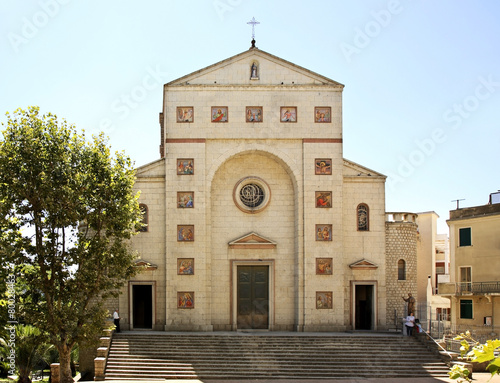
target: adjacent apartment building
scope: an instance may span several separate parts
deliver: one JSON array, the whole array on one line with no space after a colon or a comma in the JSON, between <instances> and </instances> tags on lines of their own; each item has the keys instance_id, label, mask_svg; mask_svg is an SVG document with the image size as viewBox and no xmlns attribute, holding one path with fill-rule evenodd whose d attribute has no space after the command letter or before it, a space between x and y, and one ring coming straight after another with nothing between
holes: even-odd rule
<instances>
[{"instance_id":1,"label":"adjacent apartment building","mask_svg":"<svg viewBox=\"0 0 500 383\"><path fill-rule=\"evenodd\" d=\"M451 262L450 273L451 283L444 283L439 285L439 293L443 296L450 298L452 327L459 332L469 330L474 332L476 336L491 335L495 336L499 333L500 319L500 205L499 193L492 193L488 204L480 206L458 209L450 211L450 217L447 222L450 230L450 244Z\"/></svg>"},{"instance_id":2,"label":"adjacent apartment building","mask_svg":"<svg viewBox=\"0 0 500 383\"><path fill-rule=\"evenodd\" d=\"M437 326L439 322L445 322L446 328L449 324L450 304L450 300L439 295L438 284L450 281L449 266L450 267L448 234L437 234L437 220L439 216L436 212L432 211L418 213L417 219L418 230L417 253L417 297L418 309L417 314L421 322L430 320L433 326Z\"/></svg>"}]
</instances>

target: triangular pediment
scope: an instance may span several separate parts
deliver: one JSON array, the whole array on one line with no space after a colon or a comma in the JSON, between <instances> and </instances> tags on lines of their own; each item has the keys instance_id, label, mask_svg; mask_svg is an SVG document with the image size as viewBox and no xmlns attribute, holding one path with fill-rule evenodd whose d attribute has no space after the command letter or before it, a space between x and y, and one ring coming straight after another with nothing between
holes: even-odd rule
<instances>
[{"instance_id":1,"label":"triangular pediment","mask_svg":"<svg viewBox=\"0 0 500 383\"><path fill-rule=\"evenodd\" d=\"M379 266L369 260L363 259L349 265L350 268L353 269L377 269L378 267Z\"/></svg>"},{"instance_id":2,"label":"triangular pediment","mask_svg":"<svg viewBox=\"0 0 500 383\"><path fill-rule=\"evenodd\" d=\"M382 178L385 180L386 176L380 173L349 160L344 159L343 169L343 173L344 177L367 177Z\"/></svg>"},{"instance_id":3,"label":"triangular pediment","mask_svg":"<svg viewBox=\"0 0 500 383\"><path fill-rule=\"evenodd\" d=\"M165 173L165 160L166 159L162 158L136 168L136 177L139 178L160 177L164 177Z\"/></svg>"},{"instance_id":4,"label":"triangular pediment","mask_svg":"<svg viewBox=\"0 0 500 383\"><path fill-rule=\"evenodd\" d=\"M319 74L268 53L257 48L253 48L224 60L179 78L166 84L167 87L174 86L190 86L209 85L216 86L231 85L272 86L283 85L287 86L314 85L328 85L342 89L344 85ZM251 67L255 62L256 70L255 76L252 75Z\"/></svg>"},{"instance_id":5,"label":"triangular pediment","mask_svg":"<svg viewBox=\"0 0 500 383\"><path fill-rule=\"evenodd\" d=\"M158 268L158 266L147 261L142 259L138 259L134 261L134 265L135 267L139 267L145 270L157 270Z\"/></svg>"},{"instance_id":6,"label":"triangular pediment","mask_svg":"<svg viewBox=\"0 0 500 383\"><path fill-rule=\"evenodd\" d=\"M230 248L238 248L257 249L261 249L276 248L276 242L270 240L254 232L253 232L232 241L228 244Z\"/></svg>"}]
</instances>

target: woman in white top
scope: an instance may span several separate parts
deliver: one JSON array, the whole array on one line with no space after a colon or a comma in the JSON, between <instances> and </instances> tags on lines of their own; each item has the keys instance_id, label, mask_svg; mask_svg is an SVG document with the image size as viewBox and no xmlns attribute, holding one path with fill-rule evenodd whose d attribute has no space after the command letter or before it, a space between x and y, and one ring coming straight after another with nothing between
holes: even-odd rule
<instances>
[{"instance_id":1,"label":"woman in white top","mask_svg":"<svg viewBox=\"0 0 500 383\"><path fill-rule=\"evenodd\" d=\"M415 318L413 312L411 312L406 318L405 327L406 325L406 332L408 336L412 336L415 323Z\"/></svg>"}]
</instances>

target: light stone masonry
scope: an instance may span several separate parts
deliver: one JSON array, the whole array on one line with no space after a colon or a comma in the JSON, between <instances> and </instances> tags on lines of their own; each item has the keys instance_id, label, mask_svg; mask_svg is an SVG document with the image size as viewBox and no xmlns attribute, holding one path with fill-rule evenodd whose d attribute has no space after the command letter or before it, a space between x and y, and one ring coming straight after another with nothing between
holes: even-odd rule
<instances>
[{"instance_id":1,"label":"light stone masonry","mask_svg":"<svg viewBox=\"0 0 500 383\"><path fill-rule=\"evenodd\" d=\"M121 293L119 303L125 329L151 328L164 330L221 331L248 329L311 331L384 330L392 326L392 310L396 308L395 291L412 289L412 285L398 284L394 263L403 251L410 271L416 267L412 251L415 239L411 230L385 224L385 175L343 158L342 123L342 84L253 47L252 49L165 84L161 124L161 159L138 169L136 189L141 192L140 202L148 208L148 229L133 238L132 245L141 260L150 264L149 270L131 280ZM247 107L261 107L261 122L247 122ZM178 207L178 192L192 193L193 207ZM293 122L282 122L281 107L287 107L296 113ZM212 107L226 111L225 122L213 122ZM317 201L316 192L326 193L329 197L326 209ZM330 114L325 122L315 108L329 108ZM358 227L364 219L359 206L367 206L367 226ZM252 64L257 66L257 78L250 78Z\"/></svg>"}]
</instances>

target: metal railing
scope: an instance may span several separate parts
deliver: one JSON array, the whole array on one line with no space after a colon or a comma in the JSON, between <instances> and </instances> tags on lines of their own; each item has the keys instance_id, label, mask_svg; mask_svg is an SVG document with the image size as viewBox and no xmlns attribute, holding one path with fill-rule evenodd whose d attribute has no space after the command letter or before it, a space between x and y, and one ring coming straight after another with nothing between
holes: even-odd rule
<instances>
[{"instance_id":1,"label":"metal railing","mask_svg":"<svg viewBox=\"0 0 500 383\"><path fill-rule=\"evenodd\" d=\"M432 310L431 307L426 304L419 304L418 302L415 312L415 318L419 320L423 330L425 330L427 334L435 339L442 339L444 335L450 333L451 324L449 314L439 314ZM393 317L393 326L398 331L403 331L407 310L406 304L403 310L394 310Z\"/></svg>"},{"instance_id":2,"label":"metal railing","mask_svg":"<svg viewBox=\"0 0 500 383\"><path fill-rule=\"evenodd\" d=\"M491 281L487 282L461 282L456 284L456 289L457 293L466 293L481 294L496 293L500 293L500 281Z\"/></svg>"},{"instance_id":3,"label":"metal railing","mask_svg":"<svg viewBox=\"0 0 500 383\"><path fill-rule=\"evenodd\" d=\"M463 324L459 325L453 324L449 330L447 336L452 338L463 333L469 332L472 338L481 343L485 343L488 339L497 339L499 335L491 335L498 333L498 326L478 325L465 325Z\"/></svg>"},{"instance_id":4,"label":"metal railing","mask_svg":"<svg viewBox=\"0 0 500 383\"><path fill-rule=\"evenodd\" d=\"M415 318L419 319L422 328L428 336L438 340L442 339L446 341L448 350L458 352L461 344L457 341L453 341L453 338L459 334L469 332L474 339L481 343L485 343L488 339L498 339L498 333L500 333L500 325L487 324L489 325L455 324L451 324L449 313L437 313L429 306L425 304L417 304L415 312ZM394 328L398 331L403 332L407 309L404 305L402 310L394 310Z\"/></svg>"},{"instance_id":5,"label":"metal railing","mask_svg":"<svg viewBox=\"0 0 500 383\"><path fill-rule=\"evenodd\" d=\"M442 356L447 358L449 362L453 359L453 355L451 354L449 349L445 349L430 333L422 329L421 328L421 333L424 335L428 342L430 342L437 350ZM421 339L418 336L417 339Z\"/></svg>"}]
</instances>

